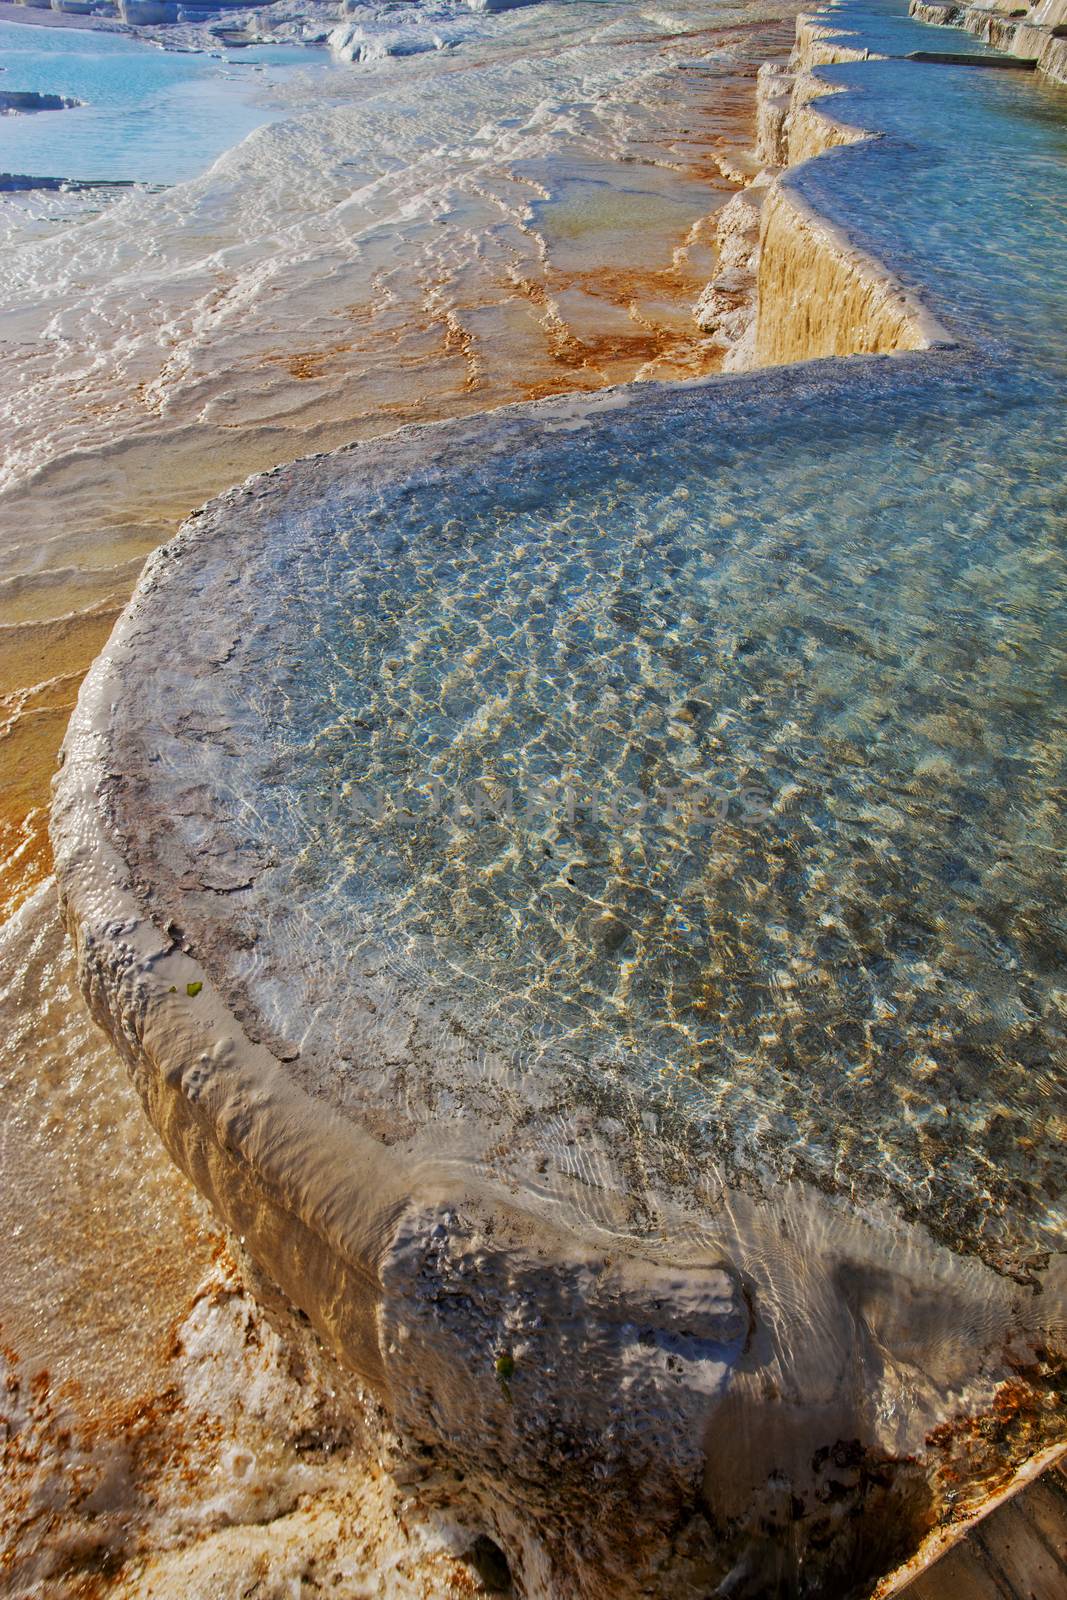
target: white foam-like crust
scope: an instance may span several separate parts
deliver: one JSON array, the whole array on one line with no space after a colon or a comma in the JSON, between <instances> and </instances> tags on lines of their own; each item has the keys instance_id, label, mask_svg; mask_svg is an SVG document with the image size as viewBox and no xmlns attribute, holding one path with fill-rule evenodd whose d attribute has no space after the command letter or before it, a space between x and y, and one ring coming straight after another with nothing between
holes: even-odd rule
<instances>
[{"instance_id":1,"label":"white foam-like crust","mask_svg":"<svg viewBox=\"0 0 1067 1600\"><path fill-rule=\"evenodd\" d=\"M1063 1298L1047 1275L1039 1295L935 1243L923 1227L877 1207L857 1208L794 1183L764 1195L727 1190L720 1175L705 1174L706 1207L659 1192L657 1237L639 1238L626 1221L626 1189L598 1193L595 1214L579 1184L519 1182L493 1180L481 1155L477 1127L430 1127L418 1147L392 1151L350 1116L300 1083L299 1066L252 1039L225 1002L211 958L196 959L152 919L114 799L124 775L123 727L134 706L142 737L174 691L158 664L161 638L183 639L183 603L203 609L205 576L225 582L248 550L305 498L404 477L432 452L425 428L255 478L209 507L151 559L133 600L86 681L68 734L52 819L59 883L89 1005L123 1052L148 1112L174 1158L343 1359L375 1389L405 1440L438 1458L527 1574L626 1590L669 1554L670 1529L701 1505L700 1534L754 1567L773 1559L776 1496L800 1538L821 1516L820 1485L831 1470L855 1510L829 1560L848 1559L849 1540L907 1555L944 1511L945 1471L959 1449L979 1477L992 1469L977 1438L964 1446L955 1424L990 1411L1003 1387L1063 1333ZM561 429L581 429L607 407L647 403L621 392L497 414L490 448L483 420L442 429L452 460ZM154 769L138 828L171 802L180 775ZM1039 1424L996 1462L1001 1484L1044 1438ZM631 1543L619 1556L620 1518Z\"/></svg>"},{"instance_id":2,"label":"white foam-like crust","mask_svg":"<svg viewBox=\"0 0 1067 1600\"><path fill-rule=\"evenodd\" d=\"M66 738L52 821L59 884L88 1002L125 1057L146 1108L173 1157L345 1362L370 1385L444 1497L458 1497L503 1545L528 1593L678 1595L679 1584L737 1575L732 1594L761 1595L775 1579L785 1538L834 1594L860 1571L881 1572L944 1540L1056 1451L1046 1377L1067 1329L1062 1261L1026 1288L938 1244L919 1223L794 1183L750 1194L706 1173L704 1214L663 1190L655 1197L660 1236L639 1238L627 1221L625 1190L599 1192L594 1211L579 1184L494 1181L481 1157L479 1129L433 1129L418 1149L393 1150L301 1082L298 1064L251 1038L227 1004L212 972L151 918L112 799L123 774L122 722L134 704L142 733L150 723L161 637L181 639L183 596L202 607L205 573L240 570L242 543L262 540L261 503L272 521L343 481L373 487L419 470L440 430L451 460L492 451L506 457L541 432L582 430L602 410L655 399L620 391L497 413L490 446L484 420L417 429L260 476L214 502L150 560L137 591L86 681ZM951 343L918 301L919 346ZM807 218L867 270L878 265L818 218ZM150 805L166 809L167 775L151 773ZM973 1420L1008 1419L993 1443Z\"/></svg>"}]
</instances>

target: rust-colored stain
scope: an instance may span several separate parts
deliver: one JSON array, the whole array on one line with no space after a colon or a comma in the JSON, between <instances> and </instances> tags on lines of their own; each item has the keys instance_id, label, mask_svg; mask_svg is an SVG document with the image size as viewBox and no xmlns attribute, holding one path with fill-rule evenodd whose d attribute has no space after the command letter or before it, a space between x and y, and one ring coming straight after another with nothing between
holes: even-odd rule
<instances>
[{"instance_id":1,"label":"rust-colored stain","mask_svg":"<svg viewBox=\"0 0 1067 1600\"><path fill-rule=\"evenodd\" d=\"M954 1495L954 1520L964 1520L1009 1485L1022 1464L1036 1452L1048 1446L1061 1430L1064 1402L1067 1397L1067 1361L1062 1352L1040 1350L1033 1360L1023 1363L1007 1358L1016 1375L998 1385L990 1405L985 1410L956 1417L934 1427L926 1436L926 1445L940 1456L939 1474L946 1493Z\"/></svg>"},{"instance_id":2,"label":"rust-colored stain","mask_svg":"<svg viewBox=\"0 0 1067 1600\"><path fill-rule=\"evenodd\" d=\"M332 344L320 350L268 355L262 359L265 365L282 365L291 377L299 381L320 379L337 356L350 352L353 347L351 340Z\"/></svg>"},{"instance_id":3,"label":"rust-colored stain","mask_svg":"<svg viewBox=\"0 0 1067 1600\"><path fill-rule=\"evenodd\" d=\"M224 1266L229 1282L211 1283L187 1296L159 1341L159 1363L144 1373L145 1391L133 1398L87 1401L77 1381L55 1382L46 1367L29 1370L11 1346L0 1346L0 1368L7 1368L0 1396L0 1532L0 1574L18 1575L20 1564L55 1541L55 1577L63 1577L63 1595L88 1600L107 1591L107 1583L137 1549L137 1528L119 1504L114 1515L101 1515L93 1499L111 1460L122 1461L122 1475L135 1497L150 1505L160 1475L168 1471L192 1487L202 1479L224 1437L222 1425L212 1416L189 1417L172 1362L184 1354L179 1329L200 1298L224 1299L239 1286L235 1264L222 1236L205 1236L189 1213L191 1250L204 1261Z\"/></svg>"},{"instance_id":4,"label":"rust-colored stain","mask_svg":"<svg viewBox=\"0 0 1067 1600\"><path fill-rule=\"evenodd\" d=\"M256 359L259 370L275 368L297 383L330 382L334 407L348 375L364 378L384 352L382 397L353 416L352 437L364 437L386 425L447 419L475 408L586 391L644 376L660 379L701 377L718 369L721 353L685 318L703 283L680 255L659 269L603 262L587 270L562 271L546 260L539 279L526 274L489 284L479 304L449 305L452 277L444 271L416 286L422 311L397 323L390 313L387 293L375 279L368 297L338 310L336 338L298 350L278 349ZM4 778L0 783L0 918L10 914L52 870L46 820L56 756L79 681L107 637L119 607L109 604L55 619L44 616L0 640L0 725ZM633 35L633 40L676 52L681 37L696 69L703 72L711 52L736 41L739 55L705 86L684 63L677 69L687 101L680 116L664 96L662 140L676 155L680 170L698 178L710 192L734 189L717 168L716 151L745 144L753 127L755 59L786 54L792 39L792 24L770 21L696 29L671 39ZM540 348L509 365L490 339L473 333L467 314L497 303L526 302L540 331ZM569 290L587 297L581 331L571 328L555 304ZM159 413L162 404L153 384L142 382L128 397L135 406ZM231 277L220 271L207 308L221 308L234 287ZM435 386L424 381L436 362L460 367ZM160 532L164 538L198 502L192 498ZM477 70L477 53L446 70ZM431 335L435 349L417 340L411 352L405 346L413 334ZM596 303L605 306L604 326L597 328ZM62 694L48 699L52 685L62 680ZM220 418L215 429L242 426ZM631 320L620 327L620 310ZM672 241L662 241L669 258Z\"/></svg>"}]
</instances>

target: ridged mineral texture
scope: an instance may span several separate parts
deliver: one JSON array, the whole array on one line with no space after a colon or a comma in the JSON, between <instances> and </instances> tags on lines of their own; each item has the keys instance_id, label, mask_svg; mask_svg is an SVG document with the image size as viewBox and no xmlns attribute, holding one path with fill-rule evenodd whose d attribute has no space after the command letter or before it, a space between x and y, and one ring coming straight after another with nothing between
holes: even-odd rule
<instances>
[{"instance_id":1,"label":"ridged mineral texture","mask_svg":"<svg viewBox=\"0 0 1067 1600\"><path fill-rule=\"evenodd\" d=\"M934 25L961 28L998 50L1034 63L1039 71L1061 84L1067 84L1067 0L1041 0L1029 5L1016 4L1014 0L988 0L987 4L969 5L938 3L933 0L911 0L910 13L916 20Z\"/></svg>"},{"instance_id":2,"label":"ridged mineral texture","mask_svg":"<svg viewBox=\"0 0 1067 1600\"><path fill-rule=\"evenodd\" d=\"M765 363L869 352L669 388L646 384L425 429L280 468L217 499L157 554L81 692L52 814L58 879L90 1009L118 1046L165 1146L253 1256L382 1406L410 1493L480 1531L500 1581L536 1597L867 1597L1062 1447L1064 936L1061 921L1064 755L1062 551L1049 539L1061 486L1047 468L1062 432L1063 367L1039 226L1017 228L1056 196L969 160L906 90L915 62L845 67L883 89L841 115L777 78L760 134L778 164L829 150L727 207L737 304L708 307L722 327L759 278L755 332L726 330ZM914 162L916 139L941 140L931 174L1006 231L967 250L928 223ZM802 22L796 69L865 58L866 45ZM883 141L859 131L884 116L899 123Z\"/></svg>"}]
</instances>

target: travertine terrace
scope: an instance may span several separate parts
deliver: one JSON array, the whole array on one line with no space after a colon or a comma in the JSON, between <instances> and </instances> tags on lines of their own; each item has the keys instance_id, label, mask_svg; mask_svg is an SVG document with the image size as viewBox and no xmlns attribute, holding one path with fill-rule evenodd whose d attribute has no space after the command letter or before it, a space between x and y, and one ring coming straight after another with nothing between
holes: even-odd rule
<instances>
[{"instance_id":1,"label":"travertine terrace","mask_svg":"<svg viewBox=\"0 0 1067 1600\"><path fill-rule=\"evenodd\" d=\"M87 1001L122 1053L165 1145L261 1265L380 1401L426 1503L463 1508L529 1595L869 1595L1058 1453L1064 1307L1056 1130L1042 1113L1062 1062L1062 1015L1045 909L1058 837L1044 791L1063 744L1062 709L1032 687L1054 664L1053 569L1037 535L1055 487L1034 476L1059 378L1038 331L974 326L957 250L939 281L916 283L927 239L879 240L856 173L917 206L906 140L877 137L891 87L836 112L812 72L869 55L860 39L801 21L793 84L767 76L762 216L734 219L759 289L746 373L682 386L615 389L396 435L261 475L213 502L157 553L84 688L66 742L52 822L58 875ZM677 794L717 762L737 791L697 848L679 825ZM562 823L511 801L565 772L574 789ZM961 475L976 463L999 483L995 518ZM1018 611L1005 638L1004 573L1020 570ZM830 173L860 215L825 214ZM1019 816L1038 819L1039 849L1016 849Z\"/></svg>"}]
</instances>

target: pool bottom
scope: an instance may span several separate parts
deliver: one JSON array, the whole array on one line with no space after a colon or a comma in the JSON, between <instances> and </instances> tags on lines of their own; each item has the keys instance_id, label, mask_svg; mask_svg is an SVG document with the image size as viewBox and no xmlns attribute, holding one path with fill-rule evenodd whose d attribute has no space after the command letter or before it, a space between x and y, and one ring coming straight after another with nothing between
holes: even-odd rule
<instances>
[{"instance_id":1,"label":"pool bottom","mask_svg":"<svg viewBox=\"0 0 1067 1600\"><path fill-rule=\"evenodd\" d=\"M203 822L201 804L167 751L174 725L222 764L209 781L234 798L224 768L241 720L190 700L156 668L145 685L141 653L159 637L156 610L181 595L188 617L220 615L205 599L205 573L223 584L263 542L263 522L299 527L302 507L342 505L341 478L371 498L425 470L427 436L417 433L257 479L194 521L177 550L164 549L83 694L69 740L56 824L61 873L85 988L98 1018L124 1051L141 1094L172 1155L341 1356L383 1398L409 1450L479 1513L530 1586L594 1595L648 1582L676 1595L682 1572L711 1587L740 1564L746 1575L737 1593L757 1595L803 1571L811 1593L850 1594L904 1560L938 1526L976 1511L1055 1437L1062 1283L1045 1271L1039 1295L932 1241L928 1228L852 1188L834 1196L751 1169L744 1185L711 1161L680 1169L678 1145L646 1130L643 1181L635 1187L631 1137L589 1106L540 1101L558 1125L553 1153L573 1152L570 1168L535 1147L539 1078L472 1054L462 1076L454 1052L437 1060L455 1105L411 1129L411 1095L395 1077L393 1111L343 1104L264 1028L263 995L280 994L291 1022L295 957L272 969L255 940L259 1003L238 1002L216 985L238 949L227 944L224 906L247 914L246 890L217 876L231 858L203 837L197 855L214 887L182 877L179 905L168 909L160 861L147 870L137 841L162 840L165 809ZM481 424L447 429L451 470L470 475L480 456L521 458L536 436L575 439L627 403L620 396L496 417L490 443ZM203 657L197 631L168 608L168 627L182 630L184 683L216 683L243 630L237 617L212 627ZM407 1028L366 986L354 986L386 1031ZM158 765L130 762L129 738L158 740ZM657 1146L675 1165L661 1185L646 1176ZM680 402L652 392L628 403L640 414ZM601 1157L629 1145L621 1184ZM825 400L831 374L811 368L812 390ZM902 382L899 364L874 361L869 370ZM237 814L211 804L223 832ZM685 1535L668 1549L664 1530L682 1525ZM163 784L151 802L141 774ZM195 908L213 906L210 932Z\"/></svg>"},{"instance_id":2,"label":"pool bottom","mask_svg":"<svg viewBox=\"0 0 1067 1600\"><path fill-rule=\"evenodd\" d=\"M993 1154L989 1140L957 1141L964 1168L933 1162L931 1176L991 1213L993 1230L955 1227L950 1248L930 1237L943 1209L920 1187L908 1220L908 1182L854 1152L794 1182L757 1126L767 1161L687 1161L675 1135L672 1092L634 1094L632 1068L614 1075L637 1115L615 1124L597 1082L486 1048L468 1016L436 1014L410 1072L413 1026L427 1007L426 968L393 947L374 970L336 935L351 875L288 845L301 807L279 807L305 768L280 733L311 728L303 759L330 751L316 723L265 714L249 685L286 695L308 683L305 651L344 646L321 597L345 563L363 579L378 555L374 525L461 504L468 523L504 500L518 522L541 505L532 458L563 458L648 480L657 471L656 428L679 481L685 440L743 440L780 483L782 414L790 408L789 450L816 444L839 403L854 429L863 406L889 431L896 406L923 404L971 438L1043 425L1055 381L964 352L797 371L752 383L623 396L414 435L277 472L214 506L158 558L85 692L72 730L56 818L60 869L89 999L122 1048L167 1147L340 1353L385 1401L412 1456L428 1469L423 1492L466 1495L533 1591L607 1592L860 1594L931 1535L979 1509L1057 1439L1064 1295L1062 1277L1033 1247L1052 1214L1013 1193L991 1209L967 1161ZM960 642L937 609L963 568L972 599L998 564L955 527L959 543L919 539L920 562L885 568L925 587L910 607L938 648ZM861 1134L884 1131L884 1119L859 1119L813 1073L805 1106ZM1047 576L1026 600L1028 649L1056 585ZM398 608L385 593L348 614L379 629ZM980 1258L1020 1248L1025 1288ZM174 667L155 659L162 618L184 641ZM502 591L491 566L483 573L482 621L495 621ZM415 659L378 635L385 679ZM790 570L761 547L750 570L770 580ZM661 543L637 515L631 554ZM361 874L372 881L383 851L360 849ZM781 1150L804 1159L818 1145L786 1138ZM546 1160L536 1122L556 1123ZM924 1149L924 1117L903 1122ZM304 929L277 937L292 913ZM451 546L460 565L468 529Z\"/></svg>"}]
</instances>

